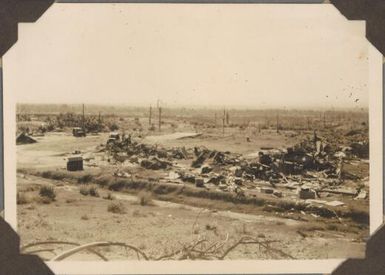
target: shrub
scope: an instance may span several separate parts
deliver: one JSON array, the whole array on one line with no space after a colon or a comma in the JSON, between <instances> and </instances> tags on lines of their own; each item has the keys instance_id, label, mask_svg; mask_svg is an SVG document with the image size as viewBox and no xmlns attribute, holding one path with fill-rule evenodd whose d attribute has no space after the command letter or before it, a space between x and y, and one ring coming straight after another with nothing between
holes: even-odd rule
<instances>
[{"instance_id":1,"label":"shrub","mask_svg":"<svg viewBox=\"0 0 385 275\"><path fill-rule=\"evenodd\" d=\"M119 191L126 187L126 181L124 180L117 180L110 184L108 188L113 191Z\"/></svg>"},{"instance_id":2,"label":"shrub","mask_svg":"<svg viewBox=\"0 0 385 275\"><path fill-rule=\"evenodd\" d=\"M72 203L76 201L75 199L69 198L70 199L66 199L66 203Z\"/></svg>"},{"instance_id":3,"label":"shrub","mask_svg":"<svg viewBox=\"0 0 385 275\"><path fill-rule=\"evenodd\" d=\"M86 186L81 186L79 190L80 194L81 194L85 196L90 195L90 196L99 197L99 194L96 186L94 185L89 185L91 186L84 185Z\"/></svg>"},{"instance_id":4,"label":"shrub","mask_svg":"<svg viewBox=\"0 0 385 275\"><path fill-rule=\"evenodd\" d=\"M90 196L99 197L99 194L96 186L90 186L89 189L89 194Z\"/></svg>"},{"instance_id":5,"label":"shrub","mask_svg":"<svg viewBox=\"0 0 385 275\"><path fill-rule=\"evenodd\" d=\"M81 194L85 196L89 195L89 188L86 186L82 186L82 188L81 186L79 190L80 194Z\"/></svg>"},{"instance_id":6,"label":"shrub","mask_svg":"<svg viewBox=\"0 0 385 275\"><path fill-rule=\"evenodd\" d=\"M66 178L66 176L63 172L57 171L43 171L41 174L42 177L45 178L57 180L62 180Z\"/></svg>"},{"instance_id":7,"label":"shrub","mask_svg":"<svg viewBox=\"0 0 385 275\"><path fill-rule=\"evenodd\" d=\"M335 224L328 224L327 227L327 229L333 231L337 231L338 230L338 226Z\"/></svg>"},{"instance_id":8,"label":"shrub","mask_svg":"<svg viewBox=\"0 0 385 275\"><path fill-rule=\"evenodd\" d=\"M54 201L56 197L56 193L54 189L54 187L50 186L42 186L41 188L40 186L39 194L42 198L51 199L49 200Z\"/></svg>"},{"instance_id":9,"label":"shrub","mask_svg":"<svg viewBox=\"0 0 385 275\"><path fill-rule=\"evenodd\" d=\"M141 206L152 205L154 204L152 200L152 196L151 193L143 191L139 193L138 196L139 203Z\"/></svg>"},{"instance_id":10,"label":"shrub","mask_svg":"<svg viewBox=\"0 0 385 275\"><path fill-rule=\"evenodd\" d=\"M110 176L100 176L95 179L94 180L95 183L102 187L104 187L108 185L109 185L109 183L114 179Z\"/></svg>"},{"instance_id":11,"label":"shrub","mask_svg":"<svg viewBox=\"0 0 385 275\"><path fill-rule=\"evenodd\" d=\"M110 131L115 131L119 129L119 126L115 123L113 123L110 125L109 126Z\"/></svg>"},{"instance_id":12,"label":"shrub","mask_svg":"<svg viewBox=\"0 0 385 275\"><path fill-rule=\"evenodd\" d=\"M126 213L126 209L124 205L120 202L115 202L117 203L110 203L107 208L108 212L110 212L118 214L122 214Z\"/></svg>"},{"instance_id":13,"label":"shrub","mask_svg":"<svg viewBox=\"0 0 385 275\"><path fill-rule=\"evenodd\" d=\"M110 200L115 200L115 196L111 193L108 193L107 196L104 196L103 199Z\"/></svg>"},{"instance_id":14,"label":"shrub","mask_svg":"<svg viewBox=\"0 0 385 275\"><path fill-rule=\"evenodd\" d=\"M17 204L20 205L29 203L29 199L25 193L19 192L17 194Z\"/></svg>"},{"instance_id":15,"label":"shrub","mask_svg":"<svg viewBox=\"0 0 385 275\"><path fill-rule=\"evenodd\" d=\"M90 174L84 174L86 175L82 175L79 179L78 177L78 183L83 184L88 183L92 181L94 177Z\"/></svg>"}]
</instances>

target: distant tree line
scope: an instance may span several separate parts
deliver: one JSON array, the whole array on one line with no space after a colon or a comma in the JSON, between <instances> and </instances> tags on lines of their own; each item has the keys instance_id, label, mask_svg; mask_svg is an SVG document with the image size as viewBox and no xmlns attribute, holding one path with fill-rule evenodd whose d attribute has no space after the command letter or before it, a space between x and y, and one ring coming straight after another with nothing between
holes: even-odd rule
<instances>
[{"instance_id":1,"label":"distant tree line","mask_svg":"<svg viewBox=\"0 0 385 275\"><path fill-rule=\"evenodd\" d=\"M83 117L81 114L77 114L69 112L65 113L61 113L58 115L52 116L48 116L45 120L46 124L45 131L52 131L58 128L61 129L68 127L83 127L87 132L91 132L114 131L119 129L118 125L112 121L108 120L104 120L101 116L91 115L87 115Z\"/></svg>"}]
</instances>

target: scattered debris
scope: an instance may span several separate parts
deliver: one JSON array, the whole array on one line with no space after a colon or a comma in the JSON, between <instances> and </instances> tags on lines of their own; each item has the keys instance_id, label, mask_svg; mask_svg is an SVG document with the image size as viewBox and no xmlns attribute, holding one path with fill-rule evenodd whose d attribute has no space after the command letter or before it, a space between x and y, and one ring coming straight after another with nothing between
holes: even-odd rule
<instances>
[{"instance_id":1,"label":"scattered debris","mask_svg":"<svg viewBox=\"0 0 385 275\"><path fill-rule=\"evenodd\" d=\"M115 162L128 163L152 170L170 170L166 174L158 176L160 180L167 180L171 182L193 184L197 187L215 188L225 192L233 192L242 196L257 196L253 190L266 194L270 194L278 198L305 200L332 207L344 205L341 201L316 200L320 198L327 198L336 199L336 196L353 196L357 199L366 199L368 186L361 189L352 188L351 183L362 180L359 175L354 174L354 170L344 169L347 165L356 166L363 161L368 147L366 142L353 142L337 146L330 140L319 137L315 132L312 138L308 138L293 146L285 149L263 148L256 154L247 155L247 158L240 154L207 149L203 146L197 146L193 148L177 147L165 148L157 144L152 145L138 142L129 136L111 133L104 150ZM183 161L184 165L179 165L178 161ZM196 137L194 135L181 138Z\"/></svg>"},{"instance_id":2,"label":"scattered debris","mask_svg":"<svg viewBox=\"0 0 385 275\"><path fill-rule=\"evenodd\" d=\"M81 156L71 156L67 158L67 170L70 171L78 171L83 170L83 157Z\"/></svg>"},{"instance_id":3,"label":"scattered debris","mask_svg":"<svg viewBox=\"0 0 385 275\"><path fill-rule=\"evenodd\" d=\"M299 198L302 199L306 200L309 199L315 199L316 197L316 191L315 191L311 189L305 188L301 188L299 191Z\"/></svg>"},{"instance_id":4,"label":"scattered debris","mask_svg":"<svg viewBox=\"0 0 385 275\"><path fill-rule=\"evenodd\" d=\"M141 161L141 166L147 169L157 170L161 169L165 169L169 168L172 164L169 162L161 160L156 157L152 157L151 159L146 159Z\"/></svg>"},{"instance_id":5,"label":"scattered debris","mask_svg":"<svg viewBox=\"0 0 385 275\"><path fill-rule=\"evenodd\" d=\"M73 127L72 133L74 137L85 137L86 135L86 133L84 129L79 127L75 127L74 129Z\"/></svg>"},{"instance_id":6,"label":"scattered debris","mask_svg":"<svg viewBox=\"0 0 385 275\"><path fill-rule=\"evenodd\" d=\"M275 191L274 190L273 195L279 198L283 197L282 196L282 192L280 191Z\"/></svg>"},{"instance_id":7,"label":"scattered debris","mask_svg":"<svg viewBox=\"0 0 385 275\"><path fill-rule=\"evenodd\" d=\"M336 207L336 206L340 206L344 205L344 203L340 201L331 201L324 204L327 204L325 205Z\"/></svg>"},{"instance_id":8,"label":"scattered debris","mask_svg":"<svg viewBox=\"0 0 385 275\"><path fill-rule=\"evenodd\" d=\"M170 171L168 177L170 180L175 180L181 177L180 176L178 173L177 173L173 171Z\"/></svg>"},{"instance_id":9,"label":"scattered debris","mask_svg":"<svg viewBox=\"0 0 385 275\"><path fill-rule=\"evenodd\" d=\"M204 187L204 180L201 178L196 178L195 181L195 185L198 187Z\"/></svg>"},{"instance_id":10,"label":"scattered debris","mask_svg":"<svg viewBox=\"0 0 385 275\"><path fill-rule=\"evenodd\" d=\"M25 133L24 132L20 134L19 134L16 139L16 143L17 145L28 144L36 143L37 141Z\"/></svg>"},{"instance_id":11,"label":"scattered debris","mask_svg":"<svg viewBox=\"0 0 385 275\"><path fill-rule=\"evenodd\" d=\"M366 199L367 197L367 192L365 190L361 190L358 195L354 198L355 200L360 199Z\"/></svg>"},{"instance_id":12,"label":"scattered debris","mask_svg":"<svg viewBox=\"0 0 385 275\"><path fill-rule=\"evenodd\" d=\"M273 194L274 192L274 190L270 188L262 187L261 190L262 193L269 194Z\"/></svg>"}]
</instances>

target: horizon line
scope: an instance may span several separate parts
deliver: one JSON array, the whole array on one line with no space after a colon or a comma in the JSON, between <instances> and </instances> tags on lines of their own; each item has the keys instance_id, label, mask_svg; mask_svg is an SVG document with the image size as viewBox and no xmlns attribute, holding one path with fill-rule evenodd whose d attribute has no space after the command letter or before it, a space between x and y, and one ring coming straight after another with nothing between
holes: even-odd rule
<instances>
[{"instance_id":1,"label":"horizon line","mask_svg":"<svg viewBox=\"0 0 385 275\"><path fill-rule=\"evenodd\" d=\"M307 111L344 110L366 111L369 110L369 106L345 106L347 107L339 106L331 106L327 107L323 106L306 106L308 107L300 106L261 106L239 105L228 105L224 104L222 105L218 104L214 105L194 104L189 105L179 104L169 104L161 104L162 108L178 109L182 108L191 109L231 109L242 110L240 109L249 110L300 110ZM116 107L147 108L151 106L155 109L157 105L155 101L153 104L145 103L88 103L72 102L54 103L44 102L40 103L34 102L18 102L15 106L22 105L61 105L80 106L85 105L97 107L97 106L106 107Z\"/></svg>"}]
</instances>

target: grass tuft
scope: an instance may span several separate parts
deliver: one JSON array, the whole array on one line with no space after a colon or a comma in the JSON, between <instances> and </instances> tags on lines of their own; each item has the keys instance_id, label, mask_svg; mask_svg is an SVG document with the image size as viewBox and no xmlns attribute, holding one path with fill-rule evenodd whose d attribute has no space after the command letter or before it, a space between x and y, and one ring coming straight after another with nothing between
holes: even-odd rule
<instances>
[{"instance_id":1,"label":"grass tuft","mask_svg":"<svg viewBox=\"0 0 385 275\"><path fill-rule=\"evenodd\" d=\"M110 200L115 200L115 196L111 193L108 193L107 195L103 197L103 199Z\"/></svg>"},{"instance_id":2,"label":"grass tuft","mask_svg":"<svg viewBox=\"0 0 385 275\"><path fill-rule=\"evenodd\" d=\"M142 191L138 194L139 205L140 204L142 206L150 206L154 205L154 203L152 199L152 194L150 192Z\"/></svg>"},{"instance_id":3,"label":"grass tuft","mask_svg":"<svg viewBox=\"0 0 385 275\"><path fill-rule=\"evenodd\" d=\"M84 184L91 182L94 178L93 175L89 174L85 174L85 175L80 176L77 181L79 182L77 183Z\"/></svg>"},{"instance_id":4,"label":"grass tuft","mask_svg":"<svg viewBox=\"0 0 385 275\"><path fill-rule=\"evenodd\" d=\"M80 195L81 194L85 196L89 196L88 195L95 197L99 197L100 196L98 191L97 186L93 185L84 185L79 188Z\"/></svg>"},{"instance_id":5,"label":"grass tuft","mask_svg":"<svg viewBox=\"0 0 385 275\"><path fill-rule=\"evenodd\" d=\"M49 199L50 201L54 201L56 197L56 193L54 189L54 187L46 185L47 186L44 186L40 187L39 194L42 199Z\"/></svg>"},{"instance_id":6,"label":"grass tuft","mask_svg":"<svg viewBox=\"0 0 385 275\"><path fill-rule=\"evenodd\" d=\"M62 172L58 171L43 171L41 174L42 177L44 178L56 180L62 180L66 178L66 174Z\"/></svg>"},{"instance_id":7,"label":"grass tuft","mask_svg":"<svg viewBox=\"0 0 385 275\"><path fill-rule=\"evenodd\" d=\"M126 213L126 209L124 205L120 202L113 202L108 205L107 211L110 212L117 214L124 214Z\"/></svg>"},{"instance_id":8,"label":"grass tuft","mask_svg":"<svg viewBox=\"0 0 385 275\"><path fill-rule=\"evenodd\" d=\"M81 219L84 220L89 220L89 216L88 218L87 214L85 214L81 216Z\"/></svg>"},{"instance_id":9,"label":"grass tuft","mask_svg":"<svg viewBox=\"0 0 385 275\"><path fill-rule=\"evenodd\" d=\"M89 188L86 186L81 186L79 190L80 194L85 195L83 196L88 196L89 194Z\"/></svg>"},{"instance_id":10,"label":"grass tuft","mask_svg":"<svg viewBox=\"0 0 385 275\"><path fill-rule=\"evenodd\" d=\"M26 194L22 192L18 192L17 195L17 203L18 205L27 204L31 201L30 200Z\"/></svg>"},{"instance_id":11,"label":"grass tuft","mask_svg":"<svg viewBox=\"0 0 385 275\"><path fill-rule=\"evenodd\" d=\"M94 197L98 197L100 196L98 192L97 187L94 185L93 185L89 187L89 195Z\"/></svg>"}]
</instances>

